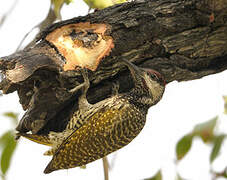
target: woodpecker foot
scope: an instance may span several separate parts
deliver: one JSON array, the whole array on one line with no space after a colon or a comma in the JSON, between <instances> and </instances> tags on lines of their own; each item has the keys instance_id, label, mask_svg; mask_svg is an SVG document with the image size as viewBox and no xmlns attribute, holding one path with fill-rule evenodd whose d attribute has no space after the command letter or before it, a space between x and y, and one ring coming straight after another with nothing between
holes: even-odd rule
<instances>
[{"instance_id":1,"label":"woodpecker foot","mask_svg":"<svg viewBox=\"0 0 227 180\"><path fill-rule=\"evenodd\" d=\"M88 103L87 98L87 92L90 86L90 81L89 81L87 69L80 69L80 71L83 77L84 81L85 82L80 85L82 85L81 88L82 93L80 97L79 98L78 102L79 106L79 110L88 110L86 109L90 107L89 101Z\"/></svg>"},{"instance_id":2,"label":"woodpecker foot","mask_svg":"<svg viewBox=\"0 0 227 180\"><path fill-rule=\"evenodd\" d=\"M73 94L77 92L79 90L83 88L87 91L88 87L89 89L90 83L88 77L87 70L82 68L79 69L79 70L83 77L84 81L85 82L77 86L70 90L68 91Z\"/></svg>"},{"instance_id":3,"label":"woodpecker foot","mask_svg":"<svg viewBox=\"0 0 227 180\"><path fill-rule=\"evenodd\" d=\"M84 81L82 89L82 96L86 97L87 92L90 86L90 81L89 81L87 69L82 69L80 70L83 77Z\"/></svg>"}]
</instances>

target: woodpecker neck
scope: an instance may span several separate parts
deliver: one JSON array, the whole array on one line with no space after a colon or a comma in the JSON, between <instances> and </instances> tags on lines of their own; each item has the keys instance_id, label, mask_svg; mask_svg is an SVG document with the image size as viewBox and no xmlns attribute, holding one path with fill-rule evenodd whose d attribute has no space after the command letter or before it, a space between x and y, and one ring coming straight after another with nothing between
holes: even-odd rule
<instances>
[{"instance_id":1,"label":"woodpecker neck","mask_svg":"<svg viewBox=\"0 0 227 180\"><path fill-rule=\"evenodd\" d=\"M134 93L132 90L130 93L126 94L126 98L128 99L129 103L134 105L135 106L139 109L140 109L141 112L147 113L147 109L148 110L150 106L150 102L147 101L150 101L149 97L145 97L144 95Z\"/></svg>"},{"instance_id":2,"label":"woodpecker neck","mask_svg":"<svg viewBox=\"0 0 227 180\"><path fill-rule=\"evenodd\" d=\"M130 104L134 104L137 107L142 110L145 110L145 112L153 105L154 105L159 102L164 92L165 87L159 84L158 82L151 80L151 86L147 87L144 86L144 83L137 83L136 85L129 93L125 94L126 98L129 100Z\"/></svg>"},{"instance_id":3,"label":"woodpecker neck","mask_svg":"<svg viewBox=\"0 0 227 180\"><path fill-rule=\"evenodd\" d=\"M161 98L164 92L165 87L165 83L164 79L161 74L154 70L150 69L143 68L139 68L128 61L124 60L123 59L124 64L128 67L131 73L134 83L134 88L127 95L130 102L141 108L147 109L151 106L157 103Z\"/></svg>"}]
</instances>

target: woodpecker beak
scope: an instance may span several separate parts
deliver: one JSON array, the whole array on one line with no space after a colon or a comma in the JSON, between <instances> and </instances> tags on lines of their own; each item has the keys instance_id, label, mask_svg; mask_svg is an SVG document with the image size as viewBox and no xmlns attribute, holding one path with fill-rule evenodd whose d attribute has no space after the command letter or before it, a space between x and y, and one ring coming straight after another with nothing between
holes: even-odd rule
<instances>
[{"instance_id":1,"label":"woodpecker beak","mask_svg":"<svg viewBox=\"0 0 227 180\"><path fill-rule=\"evenodd\" d=\"M126 60L122 59L123 62L129 69L136 84L138 83L138 81L142 80L140 79L139 78L139 77L143 77L143 71L141 70L136 66L130 62Z\"/></svg>"}]
</instances>

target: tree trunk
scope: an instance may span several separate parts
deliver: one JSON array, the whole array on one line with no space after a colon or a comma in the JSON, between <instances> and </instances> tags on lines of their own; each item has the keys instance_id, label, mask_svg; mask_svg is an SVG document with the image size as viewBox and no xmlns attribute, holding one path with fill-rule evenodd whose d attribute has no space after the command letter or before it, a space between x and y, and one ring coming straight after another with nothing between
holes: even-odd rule
<instances>
[{"instance_id":1,"label":"tree trunk","mask_svg":"<svg viewBox=\"0 0 227 180\"><path fill-rule=\"evenodd\" d=\"M71 112L77 110L77 99L81 92L72 95L68 90L84 82L78 70L64 71L65 57L48 39L48 35L60 28L73 24L85 23L94 24L103 24L107 27L106 35L113 40L114 47L111 53L102 59L97 69L88 72L91 83L87 96L90 103L95 103L110 96L113 88L113 83L119 83L120 88L119 92L127 92L133 86L130 75L125 66L120 63L122 59L126 59L136 64L141 67L151 68L160 72L164 77L167 83L175 80L182 81L198 79L204 76L220 72L227 68L227 0L142 0L138 0L104 9L83 17L79 17L57 23L52 25L41 33L34 46L6 57L0 58L0 68L4 76L0 86L5 94L17 91L20 98L20 102L25 110L27 110L16 130L23 132L32 131L33 133L44 134L50 131L63 131L69 119Z\"/></svg>"}]
</instances>

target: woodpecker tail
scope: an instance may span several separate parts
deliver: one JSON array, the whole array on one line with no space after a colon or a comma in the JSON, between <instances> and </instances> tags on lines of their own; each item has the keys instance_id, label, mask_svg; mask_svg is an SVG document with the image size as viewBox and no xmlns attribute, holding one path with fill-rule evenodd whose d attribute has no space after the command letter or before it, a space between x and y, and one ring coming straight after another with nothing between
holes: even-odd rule
<instances>
[{"instance_id":1,"label":"woodpecker tail","mask_svg":"<svg viewBox=\"0 0 227 180\"><path fill-rule=\"evenodd\" d=\"M20 136L21 136L34 142L45 145L50 146L52 146L52 142L51 142L49 137L44 135L27 134L25 133L18 133L15 135Z\"/></svg>"}]
</instances>

